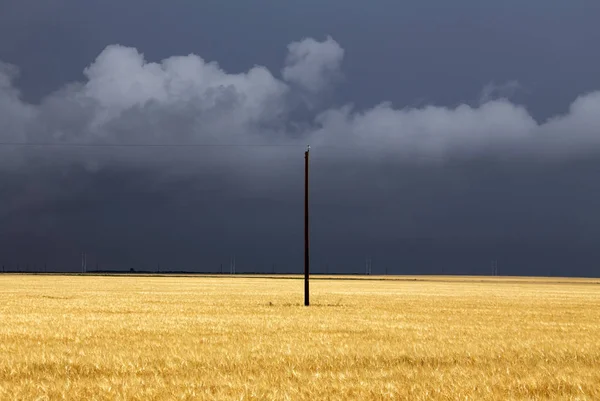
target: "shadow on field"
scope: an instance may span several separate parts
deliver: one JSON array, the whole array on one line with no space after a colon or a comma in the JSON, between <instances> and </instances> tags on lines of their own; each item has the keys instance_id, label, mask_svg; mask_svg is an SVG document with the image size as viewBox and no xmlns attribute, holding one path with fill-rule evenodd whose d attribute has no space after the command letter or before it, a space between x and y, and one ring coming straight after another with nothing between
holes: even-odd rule
<instances>
[{"instance_id":1,"label":"shadow on field","mask_svg":"<svg viewBox=\"0 0 600 401\"><path fill-rule=\"evenodd\" d=\"M359 275L322 275L316 274L310 277L310 281L363 281L398 282L477 283L513 284L558 284L600 285L600 279L596 278L574 277L544 277L514 276L464 276L460 275L450 276L433 275L413 276L405 276L393 275L381 276ZM4 272L0 276L50 276L113 277L132 278L141 277L152 278L150 277L191 278L230 279L305 280L303 275L236 274L214 274L183 272L167 272L161 273L139 272L114 272L65 273L24 273Z\"/></svg>"},{"instance_id":2,"label":"shadow on field","mask_svg":"<svg viewBox=\"0 0 600 401\"><path fill-rule=\"evenodd\" d=\"M265 306L272 307L303 307L305 306L301 303L285 303L277 304L272 302L268 302ZM323 304L315 303L310 305L310 307L342 307L346 306L342 304L341 300L336 303L331 303Z\"/></svg>"}]
</instances>

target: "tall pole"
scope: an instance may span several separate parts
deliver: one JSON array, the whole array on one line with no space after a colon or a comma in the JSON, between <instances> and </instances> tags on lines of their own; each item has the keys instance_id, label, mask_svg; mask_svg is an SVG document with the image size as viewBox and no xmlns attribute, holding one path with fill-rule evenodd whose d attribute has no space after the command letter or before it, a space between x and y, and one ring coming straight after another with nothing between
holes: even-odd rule
<instances>
[{"instance_id":1,"label":"tall pole","mask_svg":"<svg viewBox=\"0 0 600 401\"><path fill-rule=\"evenodd\" d=\"M304 245L305 249L304 256L304 273L305 277L304 282L304 292L305 298L304 302L305 306L309 306L309 275L310 271L309 254L309 157L310 145L305 152L305 188L304 211Z\"/></svg>"}]
</instances>

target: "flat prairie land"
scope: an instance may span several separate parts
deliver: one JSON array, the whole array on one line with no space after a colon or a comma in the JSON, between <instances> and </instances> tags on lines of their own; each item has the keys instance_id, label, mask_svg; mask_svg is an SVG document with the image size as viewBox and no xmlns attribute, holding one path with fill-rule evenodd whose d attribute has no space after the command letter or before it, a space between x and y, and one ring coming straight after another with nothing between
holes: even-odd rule
<instances>
[{"instance_id":1,"label":"flat prairie land","mask_svg":"<svg viewBox=\"0 0 600 401\"><path fill-rule=\"evenodd\" d=\"M263 277L38 276L0 275L0 400L385 400L600 400L600 280L486 277L408 277L353 279L317 277L311 282L311 307L303 307L303 281L298 277Z\"/></svg>"}]
</instances>

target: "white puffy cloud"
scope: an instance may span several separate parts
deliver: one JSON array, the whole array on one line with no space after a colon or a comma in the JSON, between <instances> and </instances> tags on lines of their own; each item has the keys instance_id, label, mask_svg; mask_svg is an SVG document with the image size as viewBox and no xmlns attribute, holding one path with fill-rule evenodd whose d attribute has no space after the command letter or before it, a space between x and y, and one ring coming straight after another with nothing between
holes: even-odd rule
<instances>
[{"instance_id":1,"label":"white puffy cloud","mask_svg":"<svg viewBox=\"0 0 600 401\"><path fill-rule=\"evenodd\" d=\"M553 117L539 127L535 140L542 144L541 149L545 154L556 157L563 157L574 156L585 154L596 153L600 151L600 91L597 91L582 95L573 102L566 114Z\"/></svg>"},{"instance_id":2,"label":"white puffy cloud","mask_svg":"<svg viewBox=\"0 0 600 401\"><path fill-rule=\"evenodd\" d=\"M196 55L170 57L159 62L148 62L137 49L116 45L108 46L84 72L86 81L68 85L42 100L38 106L24 102L15 86L16 67L0 64L0 141L99 143L230 143L311 144L315 149L322 145L354 148L353 161L359 153L374 159L381 157L403 160L469 156L473 154L516 155L527 157L570 157L584 153L600 151L600 92L591 92L574 101L567 113L541 123L536 122L524 107L505 99L492 100L496 86L487 88L485 102L476 106L464 104L454 108L435 106L399 108L385 102L367 110L356 110L351 106L323 109L300 125L291 125L288 119L294 91L317 93L328 88L338 75L345 50L329 36L322 42L310 38L290 44L280 80L264 67L256 66L245 72L233 73L225 71L215 62L208 62ZM81 163L93 169L106 163L122 162L150 165L160 163L162 152L158 150L120 158L117 151L98 152L93 156L81 156L81 152L62 150L36 154L37 162L60 163ZM260 152L235 156L269 161L269 169L280 158L274 150L265 149ZM24 162L26 158L15 151L1 159L0 166L6 167L17 161ZM212 154L206 161L220 159ZM184 163L186 158L182 155L177 161ZM266 167L255 167L264 173Z\"/></svg>"},{"instance_id":3,"label":"white puffy cloud","mask_svg":"<svg viewBox=\"0 0 600 401\"><path fill-rule=\"evenodd\" d=\"M405 160L424 160L439 161L449 157L461 157L486 154L492 157L530 159L551 158L555 160L588 155L600 152L600 92L593 92L581 96L572 103L567 113L539 123L529 114L525 107L514 104L506 99L492 100L475 107L465 104L453 108L434 106L418 108L395 108L387 102L366 110L356 111L349 106L328 110L319 115L316 120L318 128L313 132L310 142L317 147L337 144L354 148L372 156L387 156Z\"/></svg>"},{"instance_id":4,"label":"white puffy cloud","mask_svg":"<svg viewBox=\"0 0 600 401\"><path fill-rule=\"evenodd\" d=\"M437 158L459 154L466 155L496 148L491 147L510 145L527 139L534 135L539 127L535 121L524 108L503 100L499 100L486 103L476 108L465 104L452 108L428 106L423 108L397 109L388 103L383 103L371 109L357 112L348 107L327 111L318 117L319 129L313 134L312 143L326 145L341 143L368 151L374 151L399 158Z\"/></svg>"},{"instance_id":5,"label":"white puffy cloud","mask_svg":"<svg viewBox=\"0 0 600 401\"><path fill-rule=\"evenodd\" d=\"M288 82L293 83L310 92L317 92L329 86L339 76L341 63L344 56L344 51L338 43L330 37L327 37L325 41L319 42L311 38L305 39L301 41L292 43L288 45L288 54L282 74L284 79Z\"/></svg>"},{"instance_id":6,"label":"white puffy cloud","mask_svg":"<svg viewBox=\"0 0 600 401\"><path fill-rule=\"evenodd\" d=\"M215 62L209 63L195 55L168 58L160 63L146 62L143 56L136 49L119 46L108 46L98 57L94 63L85 70L85 74L88 79L80 94L97 102L99 110L96 123L103 123L116 118L122 113L133 108L141 108L151 105L165 109L192 106L195 114L200 117L218 112L222 114L224 122L238 124L241 128L248 124L273 119L280 111L281 99L287 91L287 85L276 79L265 67L255 67L245 73L237 74L230 74L224 71Z\"/></svg>"}]
</instances>

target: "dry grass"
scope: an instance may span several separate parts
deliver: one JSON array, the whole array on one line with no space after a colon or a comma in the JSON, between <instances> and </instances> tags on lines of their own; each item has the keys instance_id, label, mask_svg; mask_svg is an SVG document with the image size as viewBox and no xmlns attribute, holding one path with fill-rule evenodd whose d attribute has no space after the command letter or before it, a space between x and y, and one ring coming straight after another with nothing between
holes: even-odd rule
<instances>
[{"instance_id":1,"label":"dry grass","mask_svg":"<svg viewBox=\"0 0 600 401\"><path fill-rule=\"evenodd\" d=\"M302 307L302 280L250 278L10 276L0 276L0 400L53 400L252 399L358 400L375 399L444 400L600 400L600 286L597 281L575 280L484 280L477 278L420 281L366 280L313 280L311 308Z\"/></svg>"}]
</instances>

